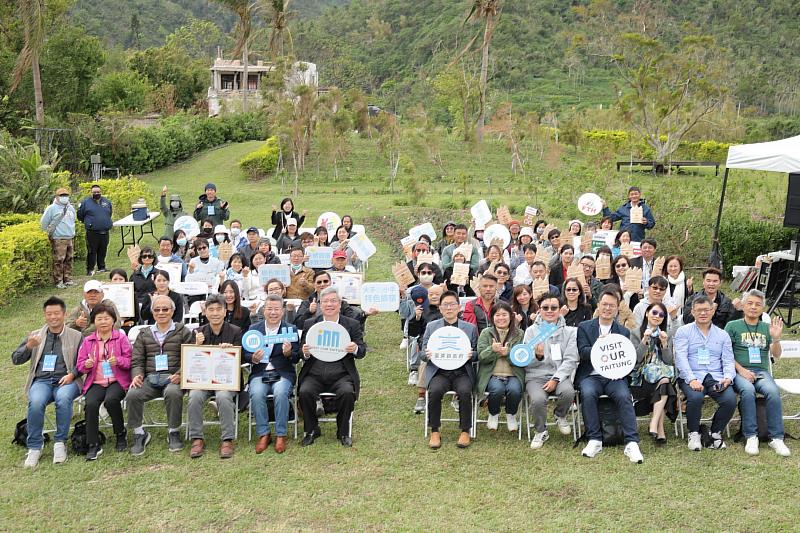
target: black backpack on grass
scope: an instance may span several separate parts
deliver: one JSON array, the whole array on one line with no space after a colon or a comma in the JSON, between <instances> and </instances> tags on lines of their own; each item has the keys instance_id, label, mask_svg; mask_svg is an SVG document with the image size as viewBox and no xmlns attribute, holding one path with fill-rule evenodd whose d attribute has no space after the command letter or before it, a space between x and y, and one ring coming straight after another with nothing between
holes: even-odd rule
<instances>
[{"instance_id":1,"label":"black backpack on grass","mask_svg":"<svg viewBox=\"0 0 800 533\"><path fill-rule=\"evenodd\" d=\"M616 405L611 398L600 398L598 401L598 412L601 425L603 446L616 446L624 444L624 436ZM578 445L579 442L588 440L585 433L578 438L573 447Z\"/></svg>"},{"instance_id":2,"label":"black backpack on grass","mask_svg":"<svg viewBox=\"0 0 800 533\"><path fill-rule=\"evenodd\" d=\"M17 423L15 427L14 436L12 440L12 444L16 444L23 447L27 447L27 439L28 435L27 422L27 418L24 418ZM50 440L50 435L46 433L43 435L44 443L47 444Z\"/></svg>"},{"instance_id":3,"label":"black backpack on grass","mask_svg":"<svg viewBox=\"0 0 800 533\"><path fill-rule=\"evenodd\" d=\"M86 455L88 450L86 430L86 420L81 420L76 423L70 438L72 448L75 454L80 455ZM106 442L106 437L102 431L98 431L98 438L100 446L104 445Z\"/></svg>"}]
</instances>

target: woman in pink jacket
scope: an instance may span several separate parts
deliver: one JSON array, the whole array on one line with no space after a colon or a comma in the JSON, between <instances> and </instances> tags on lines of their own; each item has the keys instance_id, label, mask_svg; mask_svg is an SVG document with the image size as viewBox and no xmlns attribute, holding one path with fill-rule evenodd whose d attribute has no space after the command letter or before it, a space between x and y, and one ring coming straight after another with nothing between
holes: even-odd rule
<instances>
[{"instance_id":1,"label":"woman in pink jacket","mask_svg":"<svg viewBox=\"0 0 800 533\"><path fill-rule=\"evenodd\" d=\"M124 451L128 445L121 403L131 383L130 370L132 349L127 337L122 331L112 328L117 318L115 309L100 303L93 308L89 321L96 326L96 331L84 339L78 352L77 367L78 371L86 375L83 388L85 398L87 447L87 460L95 460L103 451L99 440L98 429L100 404L104 404L112 420L114 432L116 436L116 451Z\"/></svg>"}]
</instances>

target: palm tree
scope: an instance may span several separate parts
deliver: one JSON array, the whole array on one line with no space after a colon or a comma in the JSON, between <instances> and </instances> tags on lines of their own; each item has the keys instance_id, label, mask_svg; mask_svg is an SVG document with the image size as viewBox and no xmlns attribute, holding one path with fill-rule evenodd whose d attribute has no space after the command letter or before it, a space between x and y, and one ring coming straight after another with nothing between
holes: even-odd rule
<instances>
[{"instance_id":1,"label":"palm tree","mask_svg":"<svg viewBox=\"0 0 800 533\"><path fill-rule=\"evenodd\" d=\"M241 56L243 61L244 66L242 80L240 87L243 97L242 103L243 111L247 112L248 69L248 45L252 29L252 20L256 3L249 0L214 0L218 3L232 10L239 18L236 26L234 30L236 37L235 45L232 55L235 58Z\"/></svg>"},{"instance_id":2,"label":"palm tree","mask_svg":"<svg viewBox=\"0 0 800 533\"><path fill-rule=\"evenodd\" d=\"M270 35L269 44L269 48L270 54L273 58L285 55L284 46L284 32L287 33L290 47L289 53L292 53L293 43L291 33L288 28L288 21L298 13L288 10L292 0L262 0L264 5L268 12L272 30Z\"/></svg>"},{"instance_id":3,"label":"palm tree","mask_svg":"<svg viewBox=\"0 0 800 533\"><path fill-rule=\"evenodd\" d=\"M464 24L470 21L483 21L483 41L480 48L482 56L481 61L480 81L479 114L476 126L476 138L479 144L482 140L485 121L486 97L488 78L489 50L493 35L502 10L502 0L470 0L472 5L470 11L465 20ZM453 62L457 62L465 53L469 51L480 36L481 32L479 30Z\"/></svg>"},{"instance_id":4,"label":"palm tree","mask_svg":"<svg viewBox=\"0 0 800 533\"><path fill-rule=\"evenodd\" d=\"M24 30L24 45L18 56L13 71L10 89L12 93L17 89L28 69L32 71L35 101L36 120L38 124L44 124L44 108L39 60L45 40L45 0L19 0L18 9Z\"/></svg>"}]
</instances>

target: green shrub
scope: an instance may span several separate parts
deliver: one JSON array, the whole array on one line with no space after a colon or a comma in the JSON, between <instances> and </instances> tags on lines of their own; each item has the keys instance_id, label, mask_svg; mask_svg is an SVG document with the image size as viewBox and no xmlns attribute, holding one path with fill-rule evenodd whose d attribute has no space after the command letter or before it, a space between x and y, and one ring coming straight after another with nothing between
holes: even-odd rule
<instances>
[{"instance_id":1,"label":"green shrub","mask_svg":"<svg viewBox=\"0 0 800 533\"><path fill-rule=\"evenodd\" d=\"M140 198L144 198L150 211L155 211L159 210L158 198L153 194L145 182L131 176L127 176L119 179L107 179L84 182L79 185L80 193L79 201L90 195L90 190L93 185L100 185L103 195L111 201L113 206L113 218L117 220L131 213L131 205Z\"/></svg>"},{"instance_id":2,"label":"green shrub","mask_svg":"<svg viewBox=\"0 0 800 533\"><path fill-rule=\"evenodd\" d=\"M792 238L795 231L774 223L741 219L724 220L720 228L719 237L725 272L730 273L730 267L737 265L753 265L758 255L771 251L788 249Z\"/></svg>"},{"instance_id":3,"label":"green shrub","mask_svg":"<svg viewBox=\"0 0 800 533\"><path fill-rule=\"evenodd\" d=\"M259 148L243 157L238 163L240 168L252 179L264 179L274 172L277 167L279 159L280 151L279 143L277 137L272 136Z\"/></svg>"}]
</instances>

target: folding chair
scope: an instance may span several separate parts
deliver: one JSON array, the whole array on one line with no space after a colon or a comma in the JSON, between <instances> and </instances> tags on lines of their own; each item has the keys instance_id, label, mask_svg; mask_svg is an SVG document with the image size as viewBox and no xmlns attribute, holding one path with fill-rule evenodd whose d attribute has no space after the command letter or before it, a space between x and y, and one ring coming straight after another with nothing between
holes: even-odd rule
<instances>
[{"instance_id":1,"label":"folding chair","mask_svg":"<svg viewBox=\"0 0 800 533\"><path fill-rule=\"evenodd\" d=\"M150 327L149 325L139 325L131 327L127 335L127 336L130 343L133 344L140 333L143 330Z\"/></svg>"},{"instance_id":2,"label":"folding chair","mask_svg":"<svg viewBox=\"0 0 800 533\"><path fill-rule=\"evenodd\" d=\"M47 406L53 405L53 412L55 409L55 403L54 401L46 406L45 411L43 429L42 434L55 433L57 430L56 425L55 412L51 415L48 414ZM85 397L81 395L73 400L73 411L72 418L74 419L82 413L85 405ZM70 432L75 425L70 423Z\"/></svg>"},{"instance_id":3,"label":"folding chair","mask_svg":"<svg viewBox=\"0 0 800 533\"><path fill-rule=\"evenodd\" d=\"M293 411L293 417L287 421L289 424L294 426L293 437L296 441L298 437L298 425L299 421L297 403L297 397L293 390L289 397ZM252 434L255 423L252 413L252 401L251 401L248 408L248 441L252 441ZM267 395L268 411L269 413L269 403L274 401L274 395L272 394ZM273 424L276 422L271 418L268 422Z\"/></svg>"},{"instance_id":4,"label":"folding chair","mask_svg":"<svg viewBox=\"0 0 800 533\"><path fill-rule=\"evenodd\" d=\"M576 441L578 437L578 426L580 422L579 417L579 407L577 403L577 390L575 399L569 409L572 421L572 425L573 441ZM531 420L529 397L526 391L524 391L523 402L524 402L525 418L525 424L527 428L527 438L530 442L532 438L531 429L535 425ZM548 398L548 403L557 401L557 396L549 395ZM550 422L546 422L546 427L552 427L556 425L555 421ZM520 424L520 439L521 437L521 428L522 424Z\"/></svg>"},{"instance_id":5,"label":"folding chair","mask_svg":"<svg viewBox=\"0 0 800 533\"><path fill-rule=\"evenodd\" d=\"M337 423L336 417L324 416L318 418L318 422L333 423ZM348 424L348 437L352 438L352 434L354 409L351 413ZM326 393L324 392L319 394L319 398L322 400L326 399L334 399L337 395L333 393ZM297 417L296 410L295 412L295 420ZM295 433L297 430L296 425L295 427Z\"/></svg>"},{"instance_id":6,"label":"folding chair","mask_svg":"<svg viewBox=\"0 0 800 533\"><path fill-rule=\"evenodd\" d=\"M424 436L428 437L429 399L429 393L427 389L425 392L425 406L423 423L424 429ZM471 426L470 437L474 438L475 430L475 410L472 408L471 413L472 422ZM446 405L445 399L449 396L453 399L457 397L457 393L454 391L449 391L444 394L442 402L442 406ZM440 422L454 422L459 423L461 418L447 418L441 417ZM471 394L473 405L475 401L475 395Z\"/></svg>"},{"instance_id":7,"label":"folding chair","mask_svg":"<svg viewBox=\"0 0 800 533\"><path fill-rule=\"evenodd\" d=\"M475 438L477 435L477 426L479 423L488 424L488 418L484 419L479 418L479 412L482 401L480 400L478 395L473 394L473 433L472 437ZM521 414L518 409L517 415L518 421L518 428L517 430L518 440L522 440L522 429ZM484 391L483 400L488 399L489 393ZM525 392L523 388L523 396ZM527 413L526 415L526 421L527 419ZM488 415L488 408L487 413Z\"/></svg>"},{"instance_id":8,"label":"folding chair","mask_svg":"<svg viewBox=\"0 0 800 533\"><path fill-rule=\"evenodd\" d=\"M776 384L782 393L782 398L800 395L800 378L782 378L774 380ZM779 361L790 359L800 359L800 341L787 341L781 340L782 354ZM784 420L800 420L800 411L796 413L782 416Z\"/></svg>"},{"instance_id":9,"label":"folding chair","mask_svg":"<svg viewBox=\"0 0 800 533\"><path fill-rule=\"evenodd\" d=\"M679 428L680 430L680 438L682 439L686 438L686 431L688 428L688 422L685 417L682 407L686 400L686 398L679 386L676 386L678 398L678 406L677 415L675 423L675 433L677 437ZM726 435L730 440L731 436L730 425L733 420L733 417L725 426ZM702 417L701 415L700 424L704 423L711 424L713 418L713 414L711 417ZM709 400L713 400L708 396L704 396L704 405Z\"/></svg>"}]
</instances>

